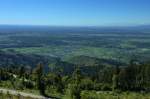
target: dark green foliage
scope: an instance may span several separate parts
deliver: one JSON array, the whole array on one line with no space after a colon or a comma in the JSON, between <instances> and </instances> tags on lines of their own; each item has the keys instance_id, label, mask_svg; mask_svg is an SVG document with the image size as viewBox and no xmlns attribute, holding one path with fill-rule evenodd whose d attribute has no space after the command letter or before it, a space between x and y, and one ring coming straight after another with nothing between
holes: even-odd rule
<instances>
[{"instance_id":1,"label":"dark green foliage","mask_svg":"<svg viewBox=\"0 0 150 99\"><path fill-rule=\"evenodd\" d=\"M6 80L10 80L11 79L13 75L8 72L7 69L1 68L0 69L0 80L5 81Z\"/></svg>"},{"instance_id":2,"label":"dark green foliage","mask_svg":"<svg viewBox=\"0 0 150 99\"><path fill-rule=\"evenodd\" d=\"M74 83L79 84L81 81L82 75L81 77L81 72L79 68L76 68L78 69L74 69L76 70L74 71L72 76Z\"/></svg>"},{"instance_id":3,"label":"dark green foliage","mask_svg":"<svg viewBox=\"0 0 150 99\"><path fill-rule=\"evenodd\" d=\"M80 86L82 90L93 90L94 86L94 82L89 78L84 78L86 79L82 79L80 85Z\"/></svg>"},{"instance_id":4,"label":"dark green foliage","mask_svg":"<svg viewBox=\"0 0 150 99\"><path fill-rule=\"evenodd\" d=\"M59 61L59 58L52 57L48 56L39 55L31 54L27 54L16 52L4 51L0 51L0 67L7 67L5 66L10 67L17 67L21 69L26 68L35 68L36 64L40 61L41 62L45 65L48 65L50 61L52 63L57 63L55 62Z\"/></svg>"},{"instance_id":5,"label":"dark green foliage","mask_svg":"<svg viewBox=\"0 0 150 99\"><path fill-rule=\"evenodd\" d=\"M81 79L82 77L81 72L79 68L76 68L72 75L72 80L70 84L68 84L69 95L71 98L72 99L80 99L81 87L80 83L81 85Z\"/></svg>"},{"instance_id":6,"label":"dark green foliage","mask_svg":"<svg viewBox=\"0 0 150 99\"><path fill-rule=\"evenodd\" d=\"M33 89L34 87L34 85L32 81L24 81L23 83L24 87L28 88L29 89Z\"/></svg>"},{"instance_id":7,"label":"dark green foliage","mask_svg":"<svg viewBox=\"0 0 150 99\"><path fill-rule=\"evenodd\" d=\"M44 70L43 72L44 68L44 67L42 63L39 63L33 72L34 72L34 74L36 77L36 81L37 87L40 91L40 93L44 95L45 93L45 83L43 75Z\"/></svg>"},{"instance_id":8,"label":"dark green foliage","mask_svg":"<svg viewBox=\"0 0 150 99\"><path fill-rule=\"evenodd\" d=\"M97 77L96 77L98 81L98 82L106 84L104 83L112 83L112 79L114 71L113 72L114 68L110 66L106 66L104 69L100 69L98 73L97 72Z\"/></svg>"},{"instance_id":9,"label":"dark green foliage","mask_svg":"<svg viewBox=\"0 0 150 99\"><path fill-rule=\"evenodd\" d=\"M142 64L138 64L135 62L131 61L129 65L125 67L121 67L117 66L116 67L108 66L104 66L103 68L99 68L98 72L96 73L92 76L88 76L83 73L80 68L81 67L77 67L71 75L63 75L62 76L61 71L55 73L53 72L44 72L44 65L40 62L33 71L31 69L27 69L23 67L18 68L14 66L5 68L0 68L0 86L5 87L11 88L19 90L29 89L30 90L36 90L38 89L41 94L47 96L57 93L61 94L59 95L64 95L66 91L66 93L70 98L71 99L78 99L83 98L83 96L81 97L83 91L97 91L99 92L104 91L108 92L113 91L118 94L122 92L123 91L135 91L139 92L141 91L145 92L149 92L150 88L150 64L148 63ZM5 82L9 83L5 85L4 82Z\"/></svg>"},{"instance_id":10,"label":"dark green foliage","mask_svg":"<svg viewBox=\"0 0 150 99\"><path fill-rule=\"evenodd\" d=\"M21 66L23 67L20 67L19 76L20 78L25 76L25 70L26 72L25 67Z\"/></svg>"},{"instance_id":11,"label":"dark green foliage","mask_svg":"<svg viewBox=\"0 0 150 99\"><path fill-rule=\"evenodd\" d=\"M112 89L111 90L111 85L109 84L103 84L101 88L102 91L111 91Z\"/></svg>"},{"instance_id":12,"label":"dark green foliage","mask_svg":"<svg viewBox=\"0 0 150 99\"><path fill-rule=\"evenodd\" d=\"M121 70L119 74L119 84L121 85L119 85L122 90L148 90L150 88L149 84L150 82L149 77L150 79L150 72L149 74L150 69L150 65L148 64L137 65L135 64L131 64L131 65Z\"/></svg>"},{"instance_id":13,"label":"dark green foliage","mask_svg":"<svg viewBox=\"0 0 150 99\"><path fill-rule=\"evenodd\" d=\"M57 92L63 93L64 85L63 86L62 77L58 74L50 73L45 77L46 79L46 83L48 87L54 86L53 87L55 86Z\"/></svg>"},{"instance_id":14,"label":"dark green foliage","mask_svg":"<svg viewBox=\"0 0 150 99\"><path fill-rule=\"evenodd\" d=\"M119 88L119 76L120 70L119 66L116 66L115 70L114 68L114 73L112 79L112 84L113 82L112 89L114 90Z\"/></svg>"},{"instance_id":15,"label":"dark green foliage","mask_svg":"<svg viewBox=\"0 0 150 99\"><path fill-rule=\"evenodd\" d=\"M71 99L80 99L82 97L80 95L81 91L80 86L77 84L71 84L68 86Z\"/></svg>"},{"instance_id":16,"label":"dark green foliage","mask_svg":"<svg viewBox=\"0 0 150 99\"><path fill-rule=\"evenodd\" d=\"M114 74L112 79L113 85L112 86L113 90L118 89L118 82L119 84L118 79L118 75Z\"/></svg>"}]
</instances>

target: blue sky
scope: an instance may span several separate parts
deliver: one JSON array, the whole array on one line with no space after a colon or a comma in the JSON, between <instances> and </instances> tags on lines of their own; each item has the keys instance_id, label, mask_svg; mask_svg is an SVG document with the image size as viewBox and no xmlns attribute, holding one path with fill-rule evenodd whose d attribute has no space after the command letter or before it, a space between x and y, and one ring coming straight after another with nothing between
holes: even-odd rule
<instances>
[{"instance_id":1,"label":"blue sky","mask_svg":"<svg viewBox=\"0 0 150 99\"><path fill-rule=\"evenodd\" d=\"M0 24L10 24L31 25L43 25L74 26L122 26L148 24L150 24L150 0L0 0Z\"/></svg>"}]
</instances>

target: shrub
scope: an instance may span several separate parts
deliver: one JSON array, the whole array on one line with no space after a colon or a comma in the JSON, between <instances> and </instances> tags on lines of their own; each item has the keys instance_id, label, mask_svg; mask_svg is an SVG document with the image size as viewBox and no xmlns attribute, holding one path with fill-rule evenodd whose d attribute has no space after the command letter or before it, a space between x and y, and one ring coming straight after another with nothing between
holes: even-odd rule
<instances>
[{"instance_id":1,"label":"shrub","mask_svg":"<svg viewBox=\"0 0 150 99\"><path fill-rule=\"evenodd\" d=\"M106 84L104 84L101 88L101 90L106 91L111 91L112 89L110 85Z\"/></svg>"},{"instance_id":2,"label":"shrub","mask_svg":"<svg viewBox=\"0 0 150 99\"><path fill-rule=\"evenodd\" d=\"M92 80L90 79L85 79L81 80L81 81L80 85L81 89L86 90L90 90L94 89L94 84Z\"/></svg>"},{"instance_id":3,"label":"shrub","mask_svg":"<svg viewBox=\"0 0 150 99\"><path fill-rule=\"evenodd\" d=\"M99 83L95 83L94 86L94 90L98 91L102 90L102 88L103 84Z\"/></svg>"},{"instance_id":4,"label":"shrub","mask_svg":"<svg viewBox=\"0 0 150 99\"><path fill-rule=\"evenodd\" d=\"M69 89L68 92L69 90L69 95L71 99L80 99L80 95L81 91L80 87L76 84L69 84L68 89Z\"/></svg>"},{"instance_id":5,"label":"shrub","mask_svg":"<svg viewBox=\"0 0 150 99\"><path fill-rule=\"evenodd\" d=\"M26 81L23 83L26 88L33 89L34 87L34 85L32 81Z\"/></svg>"}]
</instances>

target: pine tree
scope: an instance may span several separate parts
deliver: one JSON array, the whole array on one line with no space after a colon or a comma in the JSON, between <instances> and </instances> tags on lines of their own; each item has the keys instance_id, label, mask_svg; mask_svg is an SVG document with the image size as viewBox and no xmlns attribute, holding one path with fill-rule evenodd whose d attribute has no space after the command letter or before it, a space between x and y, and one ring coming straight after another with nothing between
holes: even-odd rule
<instances>
[{"instance_id":1,"label":"pine tree","mask_svg":"<svg viewBox=\"0 0 150 99\"><path fill-rule=\"evenodd\" d=\"M43 76L43 71L44 67L42 63L39 63L36 68L35 67L34 73L36 76L37 87L40 91L41 94L45 94L45 84Z\"/></svg>"},{"instance_id":2,"label":"pine tree","mask_svg":"<svg viewBox=\"0 0 150 99\"><path fill-rule=\"evenodd\" d=\"M113 90L118 89L119 85L119 78L118 78L120 70L119 66L116 66L116 67L114 71L113 78L112 76L113 85L112 86Z\"/></svg>"}]
</instances>

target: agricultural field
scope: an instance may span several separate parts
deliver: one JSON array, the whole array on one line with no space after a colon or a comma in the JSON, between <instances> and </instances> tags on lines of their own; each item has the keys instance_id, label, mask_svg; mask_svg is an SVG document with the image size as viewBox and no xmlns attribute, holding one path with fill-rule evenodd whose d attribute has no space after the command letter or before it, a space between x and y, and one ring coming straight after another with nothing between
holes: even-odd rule
<instances>
[{"instance_id":1,"label":"agricultural field","mask_svg":"<svg viewBox=\"0 0 150 99\"><path fill-rule=\"evenodd\" d=\"M150 35L149 31L143 30L138 30L140 31L127 29L128 30L120 29L113 29L93 28L75 28L52 27L48 28L44 27L41 27L41 30L34 30L38 27L32 27L34 28L25 27L29 29L28 30L22 29L24 27L21 27L17 30L15 30L15 26L12 32L10 29L10 31L1 29L0 34L0 49L3 50L12 50L23 53L36 54L44 55L49 56L58 57L66 61L70 59L71 57L83 55L87 56L100 58L105 59L111 59L121 61L126 63L131 59L139 59L143 61L147 61L147 60L150 56Z\"/></svg>"}]
</instances>

